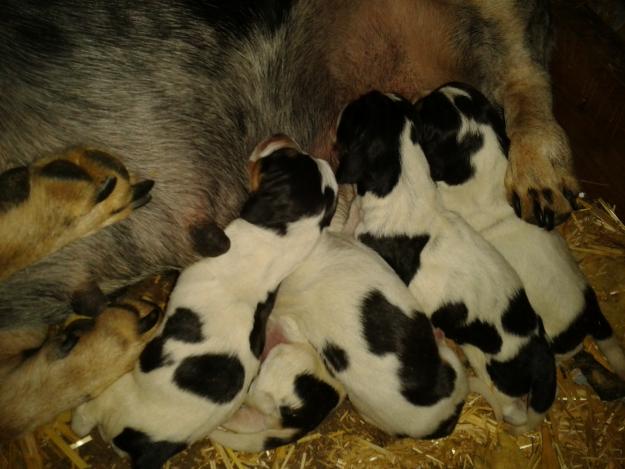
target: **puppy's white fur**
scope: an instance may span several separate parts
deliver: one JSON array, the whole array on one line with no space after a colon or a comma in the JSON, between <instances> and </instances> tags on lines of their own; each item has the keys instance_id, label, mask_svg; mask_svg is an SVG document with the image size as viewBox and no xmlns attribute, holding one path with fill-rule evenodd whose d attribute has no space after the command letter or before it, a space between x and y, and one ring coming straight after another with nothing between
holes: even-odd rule
<instances>
[{"instance_id":1,"label":"puppy's white fur","mask_svg":"<svg viewBox=\"0 0 625 469\"><path fill-rule=\"evenodd\" d=\"M289 317L296 321L301 330L315 348L320 352L328 342L338 345L345 351L348 361L347 369L334 371L336 378L343 384L352 403L367 421L389 433L423 437L435 431L443 421L451 417L465 398L467 386L464 370L457 356L443 343L437 343L438 352L443 361L452 367L456 375L453 392L429 407L413 405L401 394L402 384L399 375L400 362L397 354L389 353L380 356L371 352L363 333L362 306L363 298L373 290L378 290L408 318L420 310L421 306L394 272L375 252L346 235L325 231L310 256L282 283L273 312L276 317ZM416 369L426 364L415 363L410 364ZM432 334L431 326L428 322L426 334ZM384 321L383 311L378 311Z\"/></svg>"}]
</instances>

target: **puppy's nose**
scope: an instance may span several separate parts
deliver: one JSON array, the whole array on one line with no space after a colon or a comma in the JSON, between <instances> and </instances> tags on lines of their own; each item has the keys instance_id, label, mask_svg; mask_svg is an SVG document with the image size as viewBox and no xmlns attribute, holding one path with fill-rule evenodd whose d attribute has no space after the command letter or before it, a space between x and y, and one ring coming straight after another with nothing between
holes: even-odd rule
<instances>
[{"instance_id":1,"label":"puppy's nose","mask_svg":"<svg viewBox=\"0 0 625 469\"><path fill-rule=\"evenodd\" d=\"M275 134L259 142L251 154L250 159L252 162L269 155L278 150L284 148L292 148L299 152L302 152L298 144L290 137L284 134Z\"/></svg>"}]
</instances>

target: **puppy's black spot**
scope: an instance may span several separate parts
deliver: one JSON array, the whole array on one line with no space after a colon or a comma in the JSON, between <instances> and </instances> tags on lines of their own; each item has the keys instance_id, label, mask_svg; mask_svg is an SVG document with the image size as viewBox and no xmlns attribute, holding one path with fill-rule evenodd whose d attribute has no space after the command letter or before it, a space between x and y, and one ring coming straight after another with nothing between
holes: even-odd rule
<instances>
[{"instance_id":1,"label":"puppy's black spot","mask_svg":"<svg viewBox=\"0 0 625 469\"><path fill-rule=\"evenodd\" d=\"M462 412L464 401L458 404L453 414L448 418L441 422L435 431L426 436L422 437L424 439L437 439L442 438L448 436L452 433L456 426Z\"/></svg>"},{"instance_id":2,"label":"puppy's black spot","mask_svg":"<svg viewBox=\"0 0 625 469\"><path fill-rule=\"evenodd\" d=\"M584 294L585 302L583 310L568 327L565 331L552 338L552 345L553 349L556 354L564 354L573 350L583 341L586 335L590 335L596 340L603 340L612 336L613 332L611 327L602 312L598 303L595 292L588 286Z\"/></svg>"},{"instance_id":3,"label":"puppy's black spot","mask_svg":"<svg viewBox=\"0 0 625 469\"><path fill-rule=\"evenodd\" d=\"M463 303L449 303L440 307L432 314L431 319L433 325L443 330L446 336L454 341L459 345L470 344L489 354L495 354L500 351L503 342L496 328L492 324L486 323L480 320L474 320L467 323L468 313L467 306Z\"/></svg>"},{"instance_id":4,"label":"puppy's black spot","mask_svg":"<svg viewBox=\"0 0 625 469\"><path fill-rule=\"evenodd\" d=\"M166 363L166 358L163 353L164 343L164 339L160 336L151 340L145 347L140 356L139 360L140 368L143 373L148 373L165 365Z\"/></svg>"},{"instance_id":5,"label":"puppy's black spot","mask_svg":"<svg viewBox=\"0 0 625 469\"><path fill-rule=\"evenodd\" d=\"M0 174L0 213L4 212L22 203L28 199L30 192L30 181L28 168L24 167L17 167L6 171Z\"/></svg>"},{"instance_id":6,"label":"puppy's black spot","mask_svg":"<svg viewBox=\"0 0 625 469\"><path fill-rule=\"evenodd\" d=\"M530 304L524 289L520 289L510 300L508 306L502 317L502 324L505 331L520 336L528 336L536 329L537 323L537 316Z\"/></svg>"},{"instance_id":7,"label":"puppy's black spot","mask_svg":"<svg viewBox=\"0 0 625 469\"><path fill-rule=\"evenodd\" d=\"M69 161L68 160L54 160L40 169L40 175L46 177L55 179L85 181L90 181L92 180L88 173L79 166Z\"/></svg>"},{"instance_id":8,"label":"puppy's black spot","mask_svg":"<svg viewBox=\"0 0 625 469\"><path fill-rule=\"evenodd\" d=\"M265 439L264 444L263 443L264 450L269 450L277 448L281 446L287 445L298 438L294 437L293 439L280 438L274 437L270 437Z\"/></svg>"},{"instance_id":9,"label":"puppy's black spot","mask_svg":"<svg viewBox=\"0 0 625 469\"><path fill-rule=\"evenodd\" d=\"M304 218L320 214L325 208L327 201L326 195L321 192L322 182L322 176L316 163L310 156L298 153L290 148L282 148L259 160L261 175L259 189L252 193L242 207L240 217L250 223L270 229L282 236L286 235L288 225Z\"/></svg>"},{"instance_id":10,"label":"puppy's black spot","mask_svg":"<svg viewBox=\"0 0 625 469\"><path fill-rule=\"evenodd\" d=\"M204 221L190 227L189 232L195 251L203 257L216 257L228 251L230 247L230 240L223 230L212 221Z\"/></svg>"},{"instance_id":11,"label":"puppy's black spot","mask_svg":"<svg viewBox=\"0 0 625 469\"><path fill-rule=\"evenodd\" d=\"M342 348L335 344L327 341L322 350L322 355L325 360L331 367L335 372L341 372L347 369L349 365L349 360L346 351Z\"/></svg>"},{"instance_id":12,"label":"puppy's black spot","mask_svg":"<svg viewBox=\"0 0 625 469\"><path fill-rule=\"evenodd\" d=\"M147 434L125 426L123 431L113 439L112 443L118 448L128 454L132 461L133 468L159 468L170 458L174 455L182 451L186 448L186 444L166 441L153 441Z\"/></svg>"},{"instance_id":13,"label":"puppy's black spot","mask_svg":"<svg viewBox=\"0 0 625 469\"><path fill-rule=\"evenodd\" d=\"M223 354L206 354L186 357L179 365L174 372L174 381L180 388L219 404L225 404L233 400L243 387L245 375L244 367L237 357Z\"/></svg>"},{"instance_id":14,"label":"puppy's black spot","mask_svg":"<svg viewBox=\"0 0 625 469\"><path fill-rule=\"evenodd\" d=\"M556 387L556 371L554 355L551 348L544 337L534 336L519 351L516 356L505 362L494 360L487 364L487 371L496 387L509 396L520 397L526 394L530 394L528 403L531 408L540 413L547 411L555 399Z\"/></svg>"},{"instance_id":15,"label":"puppy's black spot","mask_svg":"<svg viewBox=\"0 0 625 469\"><path fill-rule=\"evenodd\" d=\"M277 289L269 293L264 302L258 303L254 315L254 322L252 330L249 337L251 351L256 358L260 358L265 345L266 335L266 324L274 305L277 292Z\"/></svg>"},{"instance_id":16,"label":"puppy's black spot","mask_svg":"<svg viewBox=\"0 0 625 469\"><path fill-rule=\"evenodd\" d=\"M163 340L173 339L179 341L189 343L196 343L201 342L204 338L202 332L202 321L197 313L188 308L178 307L172 315L166 321L162 334Z\"/></svg>"},{"instance_id":17,"label":"puppy's black spot","mask_svg":"<svg viewBox=\"0 0 625 469\"><path fill-rule=\"evenodd\" d=\"M399 375L402 385L402 395L410 402L416 405L431 405L453 392L456 375L455 371L441 360L435 341L431 323L423 313L414 311L411 317L404 314L400 308L390 303L380 291L374 289L364 299L361 309L362 331L370 352L379 356L391 353L396 354L401 364Z\"/></svg>"},{"instance_id":18,"label":"puppy's black spot","mask_svg":"<svg viewBox=\"0 0 625 469\"><path fill-rule=\"evenodd\" d=\"M339 395L334 388L325 382L308 373L298 374L295 380L295 393L302 403L300 407L281 406L280 410L282 425L283 427L300 429L297 433L291 440L292 442L304 434L312 430L320 424L324 419L339 403Z\"/></svg>"},{"instance_id":19,"label":"puppy's black spot","mask_svg":"<svg viewBox=\"0 0 625 469\"><path fill-rule=\"evenodd\" d=\"M401 235L389 237L385 237L375 236L369 233L365 233L359 236L359 240L364 244L370 247L380 255L398 275L407 286L412 280L418 272L420 265L420 255L430 239L430 235L421 235L413 236Z\"/></svg>"},{"instance_id":20,"label":"puppy's black spot","mask_svg":"<svg viewBox=\"0 0 625 469\"><path fill-rule=\"evenodd\" d=\"M21 48L42 57L61 56L68 56L72 49L72 45L59 27L52 18L38 17L35 15L21 16L18 9L16 13L8 12L8 17L4 18L7 22L6 24L14 27L15 35L14 40L16 44L20 44ZM3 8L3 13L7 14L7 8Z\"/></svg>"},{"instance_id":21,"label":"puppy's black spot","mask_svg":"<svg viewBox=\"0 0 625 469\"><path fill-rule=\"evenodd\" d=\"M129 179L129 174L125 166L118 159L113 157L107 153L97 150L84 150L84 156L89 159L95 162L100 166L106 168L115 172L122 177L127 180Z\"/></svg>"}]
</instances>

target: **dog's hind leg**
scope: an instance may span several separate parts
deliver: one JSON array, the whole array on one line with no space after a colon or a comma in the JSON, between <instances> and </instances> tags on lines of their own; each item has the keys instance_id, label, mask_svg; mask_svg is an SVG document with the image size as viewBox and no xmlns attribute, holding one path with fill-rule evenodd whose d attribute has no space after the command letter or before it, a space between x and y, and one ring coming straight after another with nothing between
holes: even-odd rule
<instances>
[{"instance_id":1,"label":"dog's hind leg","mask_svg":"<svg viewBox=\"0 0 625 469\"><path fill-rule=\"evenodd\" d=\"M62 154L41 158L29 166L11 168L0 175L0 275L0 281L9 277L15 272L56 251L69 243L125 218L134 210L147 202L153 182L149 180L133 183L125 167L117 158L98 150L79 148L71 148Z\"/></svg>"},{"instance_id":2,"label":"dog's hind leg","mask_svg":"<svg viewBox=\"0 0 625 469\"><path fill-rule=\"evenodd\" d=\"M96 318L79 319L69 323L60 333L52 335L38 347L17 354L11 359L7 359L1 364L2 376L0 383L0 441L16 437L52 420L59 413L71 409L96 396L121 376L132 369L145 345L151 338L161 320L167 299L176 277L175 273L168 273L141 282L129 288L104 308ZM1 344L12 343L12 350L16 349L15 331L2 331ZM35 337L26 346L32 347Z\"/></svg>"}]
</instances>

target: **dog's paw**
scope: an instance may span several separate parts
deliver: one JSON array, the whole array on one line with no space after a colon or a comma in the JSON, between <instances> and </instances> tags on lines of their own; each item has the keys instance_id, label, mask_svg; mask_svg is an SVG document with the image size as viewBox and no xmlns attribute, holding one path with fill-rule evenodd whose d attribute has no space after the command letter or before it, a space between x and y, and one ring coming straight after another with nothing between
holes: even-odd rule
<instances>
[{"instance_id":1,"label":"dog's paw","mask_svg":"<svg viewBox=\"0 0 625 469\"><path fill-rule=\"evenodd\" d=\"M535 128L517 132L511 138L508 168L505 179L505 183L508 201L513 207L517 216L529 222L550 230L567 219L571 212L577 208L576 200L579 189L578 183L572 171L572 159L567 137L561 127L554 122L541 128Z\"/></svg>"},{"instance_id":2,"label":"dog's paw","mask_svg":"<svg viewBox=\"0 0 625 469\"><path fill-rule=\"evenodd\" d=\"M134 183L125 167L118 159L101 151L82 148L73 148L60 155L41 158L28 167L13 168L0 174L0 266L0 280L50 254L78 239L89 235L106 226L126 218L133 211L149 201L153 181L149 180Z\"/></svg>"},{"instance_id":3,"label":"dog's paw","mask_svg":"<svg viewBox=\"0 0 625 469\"><path fill-rule=\"evenodd\" d=\"M153 181L149 180L133 183L125 166L114 156L98 150L82 148L72 148L60 156L53 156L36 161L31 168L30 195L33 203L38 207L56 210L58 216L49 222L63 223L64 226L76 230L76 237L85 236L103 227L124 219L134 210L146 204L150 199L149 193L153 185Z\"/></svg>"}]
</instances>

